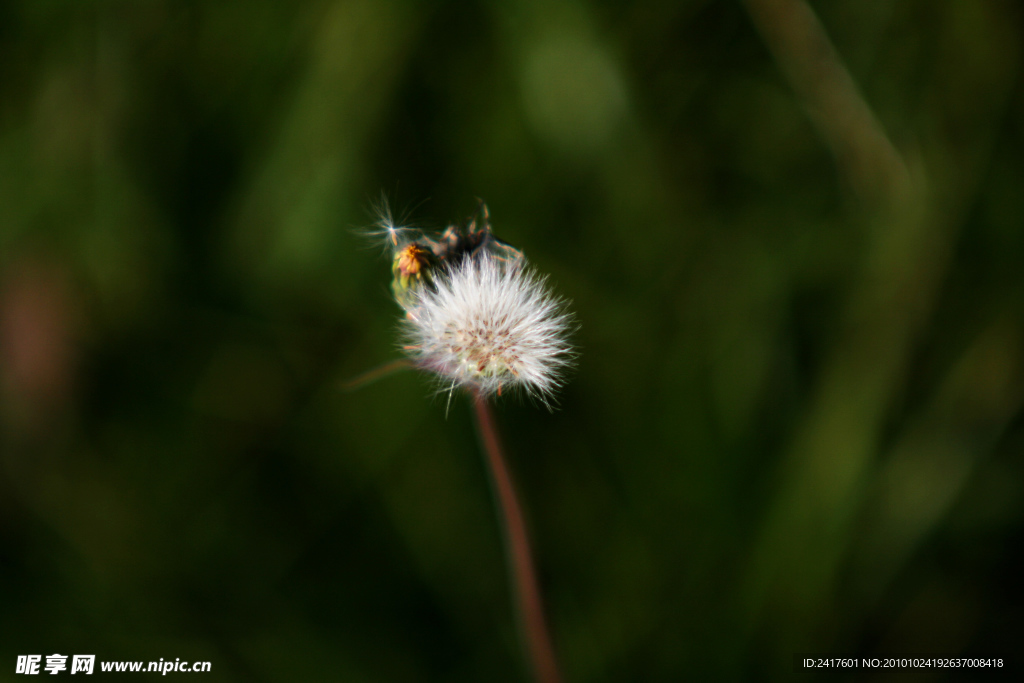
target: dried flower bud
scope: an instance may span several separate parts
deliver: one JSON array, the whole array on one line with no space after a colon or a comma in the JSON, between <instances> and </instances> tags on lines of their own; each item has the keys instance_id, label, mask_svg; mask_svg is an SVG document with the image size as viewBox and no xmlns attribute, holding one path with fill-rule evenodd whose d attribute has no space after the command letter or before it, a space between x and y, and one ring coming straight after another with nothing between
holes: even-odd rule
<instances>
[{"instance_id":1,"label":"dried flower bud","mask_svg":"<svg viewBox=\"0 0 1024 683\"><path fill-rule=\"evenodd\" d=\"M393 275L392 288L396 301L404 308L408 309L414 303L416 292L432 285L432 274L437 265L438 261L432 252L416 242L412 242L399 249L394 258L392 269Z\"/></svg>"}]
</instances>

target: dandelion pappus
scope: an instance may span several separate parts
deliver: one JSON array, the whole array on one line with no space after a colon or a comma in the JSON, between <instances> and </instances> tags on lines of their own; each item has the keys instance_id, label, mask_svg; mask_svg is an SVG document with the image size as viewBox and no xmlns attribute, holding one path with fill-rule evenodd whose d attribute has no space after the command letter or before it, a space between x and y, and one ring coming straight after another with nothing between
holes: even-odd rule
<instances>
[{"instance_id":1,"label":"dandelion pappus","mask_svg":"<svg viewBox=\"0 0 1024 683\"><path fill-rule=\"evenodd\" d=\"M405 215L396 220L386 195L382 193L380 199L373 203L372 211L377 215L377 219L372 229L361 231L366 235L382 245L384 249L389 249L394 252L403 248L411 242L423 239L423 234L419 229L401 224L409 217Z\"/></svg>"}]
</instances>

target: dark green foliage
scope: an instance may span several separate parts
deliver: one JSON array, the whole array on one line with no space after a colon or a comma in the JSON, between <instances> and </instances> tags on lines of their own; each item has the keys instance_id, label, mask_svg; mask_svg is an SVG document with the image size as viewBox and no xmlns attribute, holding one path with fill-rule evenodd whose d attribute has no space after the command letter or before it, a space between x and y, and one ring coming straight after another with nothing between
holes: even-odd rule
<instances>
[{"instance_id":1,"label":"dark green foliage","mask_svg":"<svg viewBox=\"0 0 1024 683\"><path fill-rule=\"evenodd\" d=\"M0 2L0 670L7 681L18 654L96 654L100 660L209 659L214 681L523 681L526 675L509 605L500 537L466 400L455 398L449 417L429 378L405 371L349 393L345 381L399 356L389 259L363 236L382 188L415 227L436 232L486 199L496 234L516 245L574 307L581 356L553 414L514 396L500 401L497 414L530 521L552 629L567 681L791 680L793 653L1004 655L1018 652L1024 631L1018 548L1024 538L1024 91L1019 71L1024 24L1018 3L827 0L811 3L879 127L863 145L846 116L787 63L743 2L420 3L399 1ZM894 157L869 145L891 140Z\"/></svg>"}]
</instances>

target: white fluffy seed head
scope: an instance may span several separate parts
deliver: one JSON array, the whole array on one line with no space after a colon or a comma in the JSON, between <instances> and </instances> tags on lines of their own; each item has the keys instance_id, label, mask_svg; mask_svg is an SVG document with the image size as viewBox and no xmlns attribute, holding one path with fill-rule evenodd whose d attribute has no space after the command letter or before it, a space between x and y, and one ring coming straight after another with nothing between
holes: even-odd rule
<instances>
[{"instance_id":1,"label":"white fluffy seed head","mask_svg":"<svg viewBox=\"0 0 1024 683\"><path fill-rule=\"evenodd\" d=\"M437 275L433 286L419 289L407 311L404 327L408 351L418 365L438 374L446 387L463 386L477 389L486 395L509 389L521 389L548 404L574 354L567 338L574 323L563 302L547 290L544 280L533 271L483 253L474 257L468 257Z\"/></svg>"}]
</instances>

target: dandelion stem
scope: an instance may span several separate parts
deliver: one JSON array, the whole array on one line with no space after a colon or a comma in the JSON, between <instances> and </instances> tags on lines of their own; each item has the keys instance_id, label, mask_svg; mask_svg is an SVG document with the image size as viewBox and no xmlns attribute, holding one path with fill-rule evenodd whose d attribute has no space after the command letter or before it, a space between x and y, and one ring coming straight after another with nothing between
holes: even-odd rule
<instances>
[{"instance_id":1,"label":"dandelion stem","mask_svg":"<svg viewBox=\"0 0 1024 683\"><path fill-rule=\"evenodd\" d=\"M539 683L559 683L561 678L545 620L541 596L535 572L525 523L510 473L503 455L494 417L485 396L478 389L472 389L472 394L480 439L485 453L501 514L506 553L510 566L513 593L518 609L519 623L531 663L535 679Z\"/></svg>"}]
</instances>

